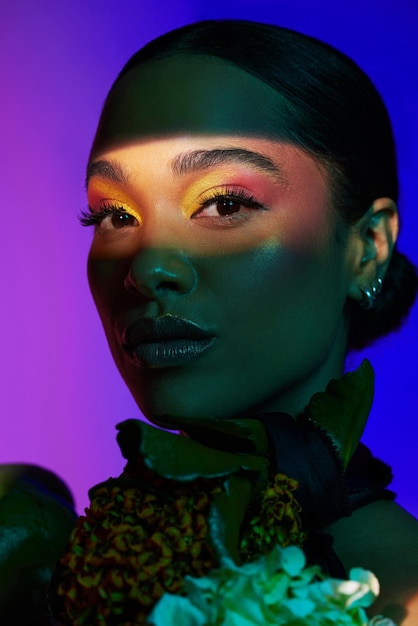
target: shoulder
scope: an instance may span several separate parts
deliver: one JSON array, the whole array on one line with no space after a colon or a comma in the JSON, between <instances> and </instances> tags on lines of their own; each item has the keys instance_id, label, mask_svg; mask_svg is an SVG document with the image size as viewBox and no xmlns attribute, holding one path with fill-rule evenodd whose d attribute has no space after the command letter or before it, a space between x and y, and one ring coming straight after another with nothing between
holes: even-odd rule
<instances>
[{"instance_id":1,"label":"shoulder","mask_svg":"<svg viewBox=\"0 0 418 626\"><path fill-rule=\"evenodd\" d=\"M398 624L405 626L418 625L418 521L395 503L388 501L377 501L356 510L350 517L339 520L327 529L334 538L334 548L348 571L352 567L361 566L374 572L380 581L381 593L375 607L377 612L392 618Z\"/></svg>"},{"instance_id":2,"label":"shoulder","mask_svg":"<svg viewBox=\"0 0 418 626\"><path fill-rule=\"evenodd\" d=\"M34 465L10 464L0 466L0 624L42 624L48 584L56 562L59 558L68 540L76 519L71 495L63 481L50 471Z\"/></svg>"}]
</instances>

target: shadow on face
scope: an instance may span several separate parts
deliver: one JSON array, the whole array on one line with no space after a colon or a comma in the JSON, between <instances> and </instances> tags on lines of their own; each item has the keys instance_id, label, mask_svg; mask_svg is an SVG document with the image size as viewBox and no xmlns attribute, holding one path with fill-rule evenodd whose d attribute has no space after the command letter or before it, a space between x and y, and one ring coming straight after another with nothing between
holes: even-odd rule
<instances>
[{"instance_id":1,"label":"shadow on face","mask_svg":"<svg viewBox=\"0 0 418 626\"><path fill-rule=\"evenodd\" d=\"M121 78L108 100L93 147L88 172L89 215L83 219L96 228L89 260L89 281L116 364L144 414L156 422L175 425L175 416L232 417L256 411L284 410L297 414L313 394L342 372L346 337L344 307L352 272L350 246L337 245L337 230L342 227L332 209L326 171L312 156L286 141L279 120L287 105L280 95L257 78L217 58L179 56L142 65Z\"/></svg>"}]
</instances>

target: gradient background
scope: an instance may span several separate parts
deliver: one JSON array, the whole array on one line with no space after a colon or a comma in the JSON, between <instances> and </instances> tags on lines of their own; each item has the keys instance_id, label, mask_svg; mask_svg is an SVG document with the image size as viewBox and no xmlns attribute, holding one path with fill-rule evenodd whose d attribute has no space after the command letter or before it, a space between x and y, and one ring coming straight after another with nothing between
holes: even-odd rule
<instances>
[{"instance_id":1,"label":"gradient background","mask_svg":"<svg viewBox=\"0 0 418 626\"><path fill-rule=\"evenodd\" d=\"M400 208L404 218L400 247L417 263L415 203L418 195L418 3L414 0L271 0L188 0L100 0L60 2L53 0L0 0L1 95L0 99L1 305L0 309L1 357L1 383L0 462L35 462L55 471L67 481L76 497L79 512L87 505L87 490L92 484L119 474L124 464L115 441L114 423L140 415L113 364L87 286L85 266L91 231L79 227L76 216L84 206L84 168L102 103L118 70L132 53L151 38L185 23L212 17L238 17L281 24L321 38L352 56L371 76L389 106L398 146L402 195ZM363 439L394 468L398 502L418 516L417 463L417 359L418 316L416 307L403 331L384 340L367 353L377 370L376 401ZM347 365L354 367L361 357L356 355Z\"/></svg>"}]
</instances>

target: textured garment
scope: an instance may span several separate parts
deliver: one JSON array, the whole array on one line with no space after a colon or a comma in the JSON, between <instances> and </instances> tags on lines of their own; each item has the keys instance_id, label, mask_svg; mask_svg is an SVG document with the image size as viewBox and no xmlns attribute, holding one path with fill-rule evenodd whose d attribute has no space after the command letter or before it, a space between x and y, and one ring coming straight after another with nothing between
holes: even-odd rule
<instances>
[{"instance_id":1,"label":"textured garment","mask_svg":"<svg viewBox=\"0 0 418 626\"><path fill-rule=\"evenodd\" d=\"M204 576L215 567L223 554L232 555L236 562L251 560L269 551L272 545L301 544L309 563L320 565L324 572L335 578L346 578L346 573L332 546L332 538L326 531L327 526L373 500L391 497L385 488L392 474L384 464L374 459L363 445L358 449L346 473L334 440L323 427L304 417L297 419L283 413L253 415L242 420L185 423L189 437L161 431L135 419L118 424L118 442L128 463L122 476L102 483L90 490L91 506L79 520L66 554L61 561L51 587L50 608L58 623L71 626L79 613L87 618L87 623L117 623L117 616L125 613L126 623L144 624L150 610L165 592L180 593L185 575ZM181 539L186 537L190 541L183 546ZM274 485L284 490L274 492Z\"/></svg>"},{"instance_id":2,"label":"textured garment","mask_svg":"<svg viewBox=\"0 0 418 626\"><path fill-rule=\"evenodd\" d=\"M322 529L344 516L348 516L355 510L377 500L394 500L395 494L387 489L393 477L391 468L382 461L374 457L365 445L359 444L345 471L331 439L325 431L306 419L296 420L285 414L265 414L258 416L266 426L274 453L274 462L276 470L294 478L300 483L295 494L302 508L302 521L304 529L309 531L309 539L304 545L304 550L309 562L319 564L330 576L342 578L346 577L345 569L332 547L332 537Z\"/></svg>"}]
</instances>

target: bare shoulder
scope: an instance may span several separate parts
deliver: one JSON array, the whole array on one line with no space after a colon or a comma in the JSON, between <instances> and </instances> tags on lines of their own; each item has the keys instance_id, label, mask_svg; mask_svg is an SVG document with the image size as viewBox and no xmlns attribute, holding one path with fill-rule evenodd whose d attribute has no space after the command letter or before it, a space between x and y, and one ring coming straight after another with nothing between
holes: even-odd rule
<instances>
[{"instance_id":1,"label":"bare shoulder","mask_svg":"<svg viewBox=\"0 0 418 626\"><path fill-rule=\"evenodd\" d=\"M379 579L381 586L381 593L376 606L376 611L390 617L403 626L418 626L418 521L395 503L386 501L378 501L358 509L351 517L342 519L330 526L328 530L334 538L334 548L348 571L352 567L361 566L374 572Z\"/></svg>"}]
</instances>

